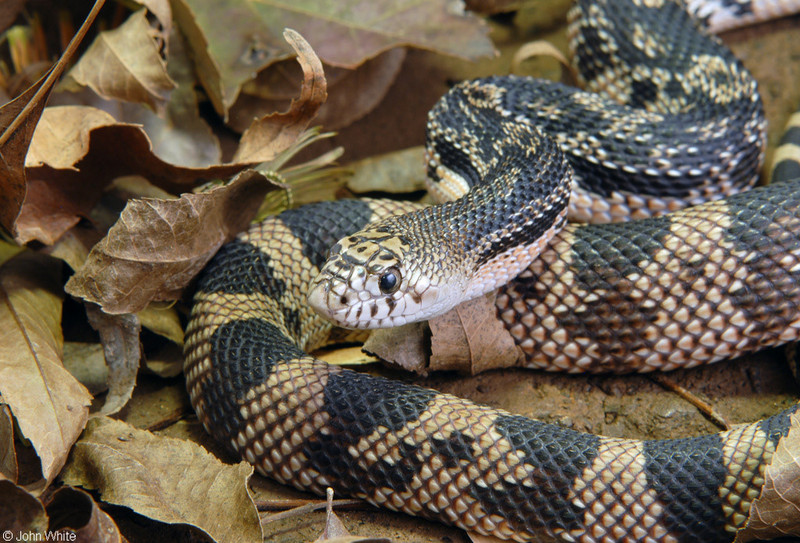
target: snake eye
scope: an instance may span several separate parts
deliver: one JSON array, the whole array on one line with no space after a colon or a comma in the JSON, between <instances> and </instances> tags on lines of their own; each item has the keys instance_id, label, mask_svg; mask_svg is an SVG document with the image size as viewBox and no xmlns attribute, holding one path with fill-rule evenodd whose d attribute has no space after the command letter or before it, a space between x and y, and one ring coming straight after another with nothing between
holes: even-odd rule
<instances>
[{"instance_id":1,"label":"snake eye","mask_svg":"<svg viewBox=\"0 0 800 543\"><path fill-rule=\"evenodd\" d=\"M382 293L387 294L392 294L399 288L401 280L401 276L400 272L397 268L393 267L385 271L379 278L379 287Z\"/></svg>"}]
</instances>

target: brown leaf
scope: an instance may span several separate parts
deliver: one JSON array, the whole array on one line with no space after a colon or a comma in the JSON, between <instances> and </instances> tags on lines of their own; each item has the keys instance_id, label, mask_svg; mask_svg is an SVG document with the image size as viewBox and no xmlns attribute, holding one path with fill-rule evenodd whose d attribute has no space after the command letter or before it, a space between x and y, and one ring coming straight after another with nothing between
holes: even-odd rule
<instances>
[{"instance_id":1,"label":"brown leaf","mask_svg":"<svg viewBox=\"0 0 800 543\"><path fill-rule=\"evenodd\" d=\"M22 10L25 0L6 0L0 3L0 32L4 31L13 23L17 16Z\"/></svg>"},{"instance_id":2,"label":"brown leaf","mask_svg":"<svg viewBox=\"0 0 800 543\"><path fill-rule=\"evenodd\" d=\"M253 11L272 35L277 35L285 28L293 28L309 39L314 49L323 61L334 66L353 68L387 50L401 46L411 46L469 59L492 55L494 50L487 35L488 27L483 21L450 0L375 0L366 10L360 0L343 0L315 3L312 10L304 3L288 0L275 0L268 2L253 0L250 4Z\"/></svg>"},{"instance_id":3,"label":"brown leaf","mask_svg":"<svg viewBox=\"0 0 800 543\"><path fill-rule=\"evenodd\" d=\"M262 537L257 512L246 485L254 469L244 462L234 465L223 464L199 445L186 441L158 436L113 419L98 417L89 422L62 473L65 483L99 491L104 502L128 507L140 514L160 522L189 524L202 530L219 542L260 541Z\"/></svg>"},{"instance_id":4,"label":"brown leaf","mask_svg":"<svg viewBox=\"0 0 800 543\"><path fill-rule=\"evenodd\" d=\"M523 1L524 0L465 0L466 8L472 11L483 14L491 14L514 11L519 8Z\"/></svg>"},{"instance_id":5,"label":"brown leaf","mask_svg":"<svg viewBox=\"0 0 800 543\"><path fill-rule=\"evenodd\" d=\"M316 539L314 543L328 542L335 539L352 536L351 535L339 518L333 511L332 505L333 497L333 489L329 487L326 491L326 517L325 526L320 537Z\"/></svg>"},{"instance_id":6,"label":"brown leaf","mask_svg":"<svg viewBox=\"0 0 800 543\"><path fill-rule=\"evenodd\" d=\"M19 218L17 242L23 244L35 239L51 245L82 217L88 217L107 185L116 178L131 175L141 175L155 185L175 194L189 189L199 180L226 178L248 167L248 163L225 164L199 168L177 166L166 162L154 154L151 143L141 126L117 122L105 113L85 106L60 106L46 109L32 144L33 149L28 164L29 190Z\"/></svg>"},{"instance_id":7,"label":"brown leaf","mask_svg":"<svg viewBox=\"0 0 800 543\"><path fill-rule=\"evenodd\" d=\"M494 292L484 296L459 305L448 313L430 320L432 354L429 369L434 371L445 370L456 370L476 374L490 369L514 366L523 356L512 337L495 315Z\"/></svg>"},{"instance_id":8,"label":"brown leaf","mask_svg":"<svg viewBox=\"0 0 800 543\"><path fill-rule=\"evenodd\" d=\"M163 30L163 34L170 37L172 30L172 11L168 0L137 0L137 3L147 8L157 19Z\"/></svg>"},{"instance_id":9,"label":"brown leaf","mask_svg":"<svg viewBox=\"0 0 800 543\"><path fill-rule=\"evenodd\" d=\"M104 312L111 314L134 313L144 309L150 301L177 299L181 291L212 257L223 243L231 239L248 224L269 188L269 181L262 175L253 171L245 171L228 184L200 194L184 194L179 200L139 199L130 201L106 236L92 250L87 261L67 283L64 289L72 295L100 305Z\"/></svg>"},{"instance_id":10,"label":"brown leaf","mask_svg":"<svg viewBox=\"0 0 800 543\"><path fill-rule=\"evenodd\" d=\"M482 297L463 303L447 313L423 323L417 323L396 328L374 331L364 346L365 351L409 371L425 374L431 371L445 371L454 370L466 373L475 374L495 368L516 366L523 357L512 337L495 316L493 292Z\"/></svg>"},{"instance_id":11,"label":"brown leaf","mask_svg":"<svg viewBox=\"0 0 800 543\"><path fill-rule=\"evenodd\" d=\"M142 355L139 337L141 328L138 318L134 315L127 314L117 315L108 315L104 313L94 304L86 304L86 310L90 325L98 332L104 349L105 360L109 370L108 377L108 393L98 415L108 415L115 414L125 406L131 397L135 384L140 360Z\"/></svg>"},{"instance_id":12,"label":"brown leaf","mask_svg":"<svg viewBox=\"0 0 800 543\"><path fill-rule=\"evenodd\" d=\"M293 145L308 126L327 97L326 82L321 62L303 37L291 29L285 29L283 36L297 53L297 59L303 70L304 77L300 97L292 102L287 112L270 114L257 120L244 132L234 158L234 162L263 162L271 160L278 154Z\"/></svg>"},{"instance_id":13,"label":"brown leaf","mask_svg":"<svg viewBox=\"0 0 800 543\"><path fill-rule=\"evenodd\" d=\"M89 152L91 131L96 128L118 124L115 118L103 110L82 106L60 106L46 108L42 113L41 118L35 130L25 162L28 169L46 165L54 169L73 169Z\"/></svg>"},{"instance_id":14,"label":"brown leaf","mask_svg":"<svg viewBox=\"0 0 800 543\"><path fill-rule=\"evenodd\" d=\"M0 403L0 480L5 479L17 483L18 471L14 440L14 427L10 409L8 405Z\"/></svg>"},{"instance_id":15,"label":"brown leaf","mask_svg":"<svg viewBox=\"0 0 800 543\"><path fill-rule=\"evenodd\" d=\"M169 163L181 166L199 168L221 163L222 153L219 140L199 112L197 85L193 63L189 57L184 38L176 28L169 40L170 47L167 65L169 75L178 85L170 94L164 115L158 115L148 108L135 104L122 104L119 113L114 116L120 121L141 124L152 143L154 154Z\"/></svg>"},{"instance_id":16,"label":"brown leaf","mask_svg":"<svg viewBox=\"0 0 800 543\"><path fill-rule=\"evenodd\" d=\"M368 114L382 101L398 74L406 55L406 49L395 48L369 60L353 70L328 66L324 66L328 96L315 118L315 122L329 130L336 130L349 125ZM244 131L254 118L260 116L266 111L281 111L287 109L303 77L302 71L293 59L277 63L262 71L254 82L246 86L231 110L229 124L235 130Z\"/></svg>"},{"instance_id":17,"label":"brown leaf","mask_svg":"<svg viewBox=\"0 0 800 543\"><path fill-rule=\"evenodd\" d=\"M427 177L424 156L424 148L420 146L397 151L374 157L363 159L350 164L348 169L352 169L352 175L347 181L347 187L355 193L380 192L397 193L408 193L425 189Z\"/></svg>"},{"instance_id":18,"label":"brown leaf","mask_svg":"<svg viewBox=\"0 0 800 543\"><path fill-rule=\"evenodd\" d=\"M183 326L180 321L177 310L173 307L161 307L157 305L151 305L136 314L142 325L142 326L180 346L183 346L184 336Z\"/></svg>"},{"instance_id":19,"label":"brown leaf","mask_svg":"<svg viewBox=\"0 0 800 543\"><path fill-rule=\"evenodd\" d=\"M365 352L398 366L408 371L426 374L428 370L428 360L430 356L430 331L426 322L419 322L398 327L374 330L362 347Z\"/></svg>"},{"instance_id":20,"label":"brown leaf","mask_svg":"<svg viewBox=\"0 0 800 543\"><path fill-rule=\"evenodd\" d=\"M121 100L146 104L155 111L163 111L170 92L176 85L168 75L166 63L160 52L160 46L156 39L158 32L153 30L147 20L147 10L140 9L128 17L127 21L115 29L101 32L67 75L80 85L88 86L103 98Z\"/></svg>"},{"instance_id":21,"label":"brown leaf","mask_svg":"<svg viewBox=\"0 0 800 543\"><path fill-rule=\"evenodd\" d=\"M51 69L22 94L10 102L0 107L0 126L3 130L0 140L0 224L13 233L14 225L26 194L26 180L24 168L26 154L39 118L44 108L49 91L37 96L53 69ZM31 107L20 122L18 118L30 104ZM31 103L34 98L38 99L38 103ZM12 127L16 121L18 126Z\"/></svg>"},{"instance_id":22,"label":"brown leaf","mask_svg":"<svg viewBox=\"0 0 800 543\"><path fill-rule=\"evenodd\" d=\"M109 370L105 360L105 356L102 345L98 343L70 342L64 342L64 365L76 379L80 382L95 396L108 390Z\"/></svg>"},{"instance_id":23,"label":"brown leaf","mask_svg":"<svg viewBox=\"0 0 800 543\"><path fill-rule=\"evenodd\" d=\"M371 364L381 361L378 358L365 354L360 346L352 346L350 347L342 347L315 353L318 358L332 365L353 366Z\"/></svg>"},{"instance_id":24,"label":"brown leaf","mask_svg":"<svg viewBox=\"0 0 800 543\"><path fill-rule=\"evenodd\" d=\"M82 543L120 543L125 541L116 525L109 515L100 509L98 505L88 493L80 489L68 487L62 487L55 491L46 503L46 511L50 519L48 533L62 532L75 534L75 538L67 540Z\"/></svg>"},{"instance_id":25,"label":"brown leaf","mask_svg":"<svg viewBox=\"0 0 800 543\"><path fill-rule=\"evenodd\" d=\"M0 392L4 401L9 405L21 432L32 444L40 459L42 475L46 482L51 482L62 466L71 447L86 423L91 395L64 367L61 360L63 340L61 333L61 316L62 294L60 283L60 263L48 257L30 252L24 252L11 259L0 268L0 326L4 331L4 338L0 345Z\"/></svg>"},{"instance_id":26,"label":"brown leaf","mask_svg":"<svg viewBox=\"0 0 800 543\"><path fill-rule=\"evenodd\" d=\"M171 4L176 22L189 43L197 71L197 76L218 114L226 118L229 109L235 101L243 84L253 79L258 71L273 62L290 56L290 52L280 37L283 27L271 35L259 18L255 17L251 6L241 0L227 0L224 9L220 9L218 0L174 0Z\"/></svg>"},{"instance_id":27,"label":"brown leaf","mask_svg":"<svg viewBox=\"0 0 800 543\"><path fill-rule=\"evenodd\" d=\"M765 482L760 495L751 505L747 525L737 533L734 543L791 536L800 537L800 414L795 413L790 416L791 427L787 435L780 440L772 459L764 474Z\"/></svg>"},{"instance_id":28,"label":"brown leaf","mask_svg":"<svg viewBox=\"0 0 800 543\"><path fill-rule=\"evenodd\" d=\"M95 4L57 63L27 90L18 97L0 108L0 126L4 130L0 136L0 224L15 236L17 233L15 223L26 194L26 180L24 168L26 154L37 123L53 86L74 53L103 4L103 0L96 0Z\"/></svg>"},{"instance_id":29,"label":"brown leaf","mask_svg":"<svg viewBox=\"0 0 800 543\"><path fill-rule=\"evenodd\" d=\"M13 541L32 541L31 536L36 535L44 536L48 528L48 519L43 506L34 496L22 488L9 481L0 480L0 526L4 531L10 530L14 537Z\"/></svg>"},{"instance_id":30,"label":"brown leaf","mask_svg":"<svg viewBox=\"0 0 800 543\"><path fill-rule=\"evenodd\" d=\"M72 228L59 238L57 242L50 247L46 247L41 251L65 262L74 271L80 268L86 260L91 249L102 237L99 232L91 228L85 228L77 226Z\"/></svg>"}]
</instances>

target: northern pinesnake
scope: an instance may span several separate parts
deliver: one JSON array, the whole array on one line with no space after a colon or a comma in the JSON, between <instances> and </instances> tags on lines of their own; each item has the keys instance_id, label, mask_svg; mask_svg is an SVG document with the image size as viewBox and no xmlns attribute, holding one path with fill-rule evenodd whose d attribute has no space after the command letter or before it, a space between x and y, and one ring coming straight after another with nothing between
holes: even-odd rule
<instances>
[{"instance_id":1,"label":"northern pinesnake","mask_svg":"<svg viewBox=\"0 0 800 543\"><path fill-rule=\"evenodd\" d=\"M342 201L293 210L256 225L220 251L200 279L187 335L185 370L192 403L208 432L279 482L320 493L330 485L340 494L356 496L389 508L520 541L728 541L744 523L764 481L764 470L780 440L788 433L796 407L760 422L716 435L677 440L643 441L599 437L553 426L429 390L359 374L320 362L305 352L332 341L357 337L316 317L304 301L305 290L335 242L358 231L377 216L411 209L408 205L385 201ZM797 183L780 183L658 218L623 225L571 226L515 281L500 290L498 313L519 336L520 345L542 334L545 343L564 336L567 322L577 331L578 307L590 307L619 343L630 351L599 353L613 360L647 359L648 368L666 366L687 333L681 326L701 321L703 330L687 335L713 355L719 337L729 344L709 360L796 339L800 312L800 202ZM533 357L575 370L581 358L600 349L580 342L597 323L590 320L580 333L551 347L530 347ZM749 164L740 180L724 179L722 185L734 191L751 183L760 162L763 122L758 113L744 118L751 131L737 133L748 149L734 154ZM707 189L670 188L666 198L691 199ZM602 112L588 98L581 116ZM511 243L500 235L495 245L506 251ZM701 178L710 170L730 172L732 168L710 165ZM551 228L535 225L538 236ZM454 178L472 175L463 169Z\"/></svg>"}]
</instances>

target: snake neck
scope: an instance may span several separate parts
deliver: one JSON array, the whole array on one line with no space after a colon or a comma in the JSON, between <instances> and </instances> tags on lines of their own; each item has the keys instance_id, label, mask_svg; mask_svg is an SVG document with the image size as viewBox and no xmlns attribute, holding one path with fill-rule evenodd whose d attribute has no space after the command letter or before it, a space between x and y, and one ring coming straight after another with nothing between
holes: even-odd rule
<instances>
[{"instance_id":1,"label":"snake neck","mask_svg":"<svg viewBox=\"0 0 800 543\"><path fill-rule=\"evenodd\" d=\"M429 127L429 136L435 143L429 146L429 168L439 180L466 184L468 192L454 201L428 207L407 215L387 218L339 241L332 249L309 293L309 305L340 326L352 328L383 328L425 320L443 313L459 304L488 292L509 281L529 265L553 234L562 227L571 191L572 171L555 142L531 126L518 122L497 107L495 100L502 97L503 91L491 85L463 85L452 90L452 99L439 102L440 113L434 119L451 114L462 120L461 130L455 132L433 121ZM502 142L490 155L485 154L486 141ZM473 99L464 101L464 93Z\"/></svg>"}]
</instances>

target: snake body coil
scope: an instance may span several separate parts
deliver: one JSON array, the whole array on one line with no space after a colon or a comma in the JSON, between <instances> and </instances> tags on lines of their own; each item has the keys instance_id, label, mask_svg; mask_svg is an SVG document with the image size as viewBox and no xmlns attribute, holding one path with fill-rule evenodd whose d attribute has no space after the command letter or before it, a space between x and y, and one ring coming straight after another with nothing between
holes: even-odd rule
<instances>
[{"instance_id":1,"label":"snake body coil","mask_svg":"<svg viewBox=\"0 0 800 543\"><path fill-rule=\"evenodd\" d=\"M452 235L474 227L459 220L464 213L488 228L459 237L462 261L440 267L460 270L465 264L495 270L494 257L513 251L511 231L522 232L525 249L553 228L527 219L545 216L557 223L563 212L562 184L552 185L550 203L531 204L525 191L519 219L495 218L496 208L520 179L493 168L519 152L517 133L531 138L548 159L535 172L568 181L569 173L555 159L560 154L533 125L553 121L560 110L576 109L609 138L602 144L584 128L553 133L583 186L590 180L580 164L607 163L599 187L577 192L590 208L612 215L616 205L657 211L672 208L672 202L711 194L704 181L715 174L724 187L735 192L753 181L763 145L763 118L753 82L736 61L715 49L687 52L688 58L709 57L743 86L715 87L723 76L700 80L630 64L627 77L630 97L687 94L708 104L712 117L670 97L676 110L647 112L641 117L657 123L678 116L682 123L652 133L693 133L696 137L662 145L644 140L649 132L631 117L622 125L587 95L557 89L558 99L527 106L512 97L528 95L522 81L493 79L463 85L436 107L461 112L494 109L503 139L473 138L480 123L453 131L434 113L429 166L442 193L497 172L502 182L470 193L477 205L457 204L420 213L410 204L379 200L327 202L289 211L259 223L220 250L199 281L187 333L185 371L192 404L207 430L267 475L283 483L319 493L328 488L393 509L516 541L729 541L745 523L776 448L792 427L797 406L758 422L715 435L675 440L643 441L601 437L549 425L444 394L327 365L305 353L330 342L360 339L364 334L336 328L313 313L303 298L332 246L360 231L369 233L349 244L371 258L334 251L335 273L374 293L349 292L329 282L324 297L349 307L356 296L376 296L384 302L342 312L345 317L387 319L396 306L422 303L425 289L415 291L420 300L386 302L416 271L393 259L412 245L396 227L405 221L416 235L426 237L431 220L457 226ZM786 181L659 217L618 225L568 226L517 279L500 289L496 311L534 366L571 371L623 370L623 360L641 371L691 365L797 339L800 319L800 192L798 183ZM620 44L654 53L665 45L636 29L649 8L631 2L628 38L610 37L602 8L587 3L571 28L603 36L605 53L616 61ZM628 188L610 189L603 180L628 170L656 180L667 193L639 199ZM638 148L654 148L646 163L638 163L625 153ZM348 279L342 260L366 267ZM686 17L668 2L645 2L665 6L680 22ZM629 141L618 137L628 125L638 134ZM390 255L384 259L377 241L389 241ZM508 142L513 154L487 151ZM706 149L700 143L716 138L720 147ZM701 183L689 187L678 169ZM411 287L432 283L419 275ZM611 198L606 209L593 194ZM532 168L511 166L526 177ZM708 43L692 36L686 43ZM385 276L398 270L394 283ZM411 211L413 219L395 218Z\"/></svg>"}]
</instances>

